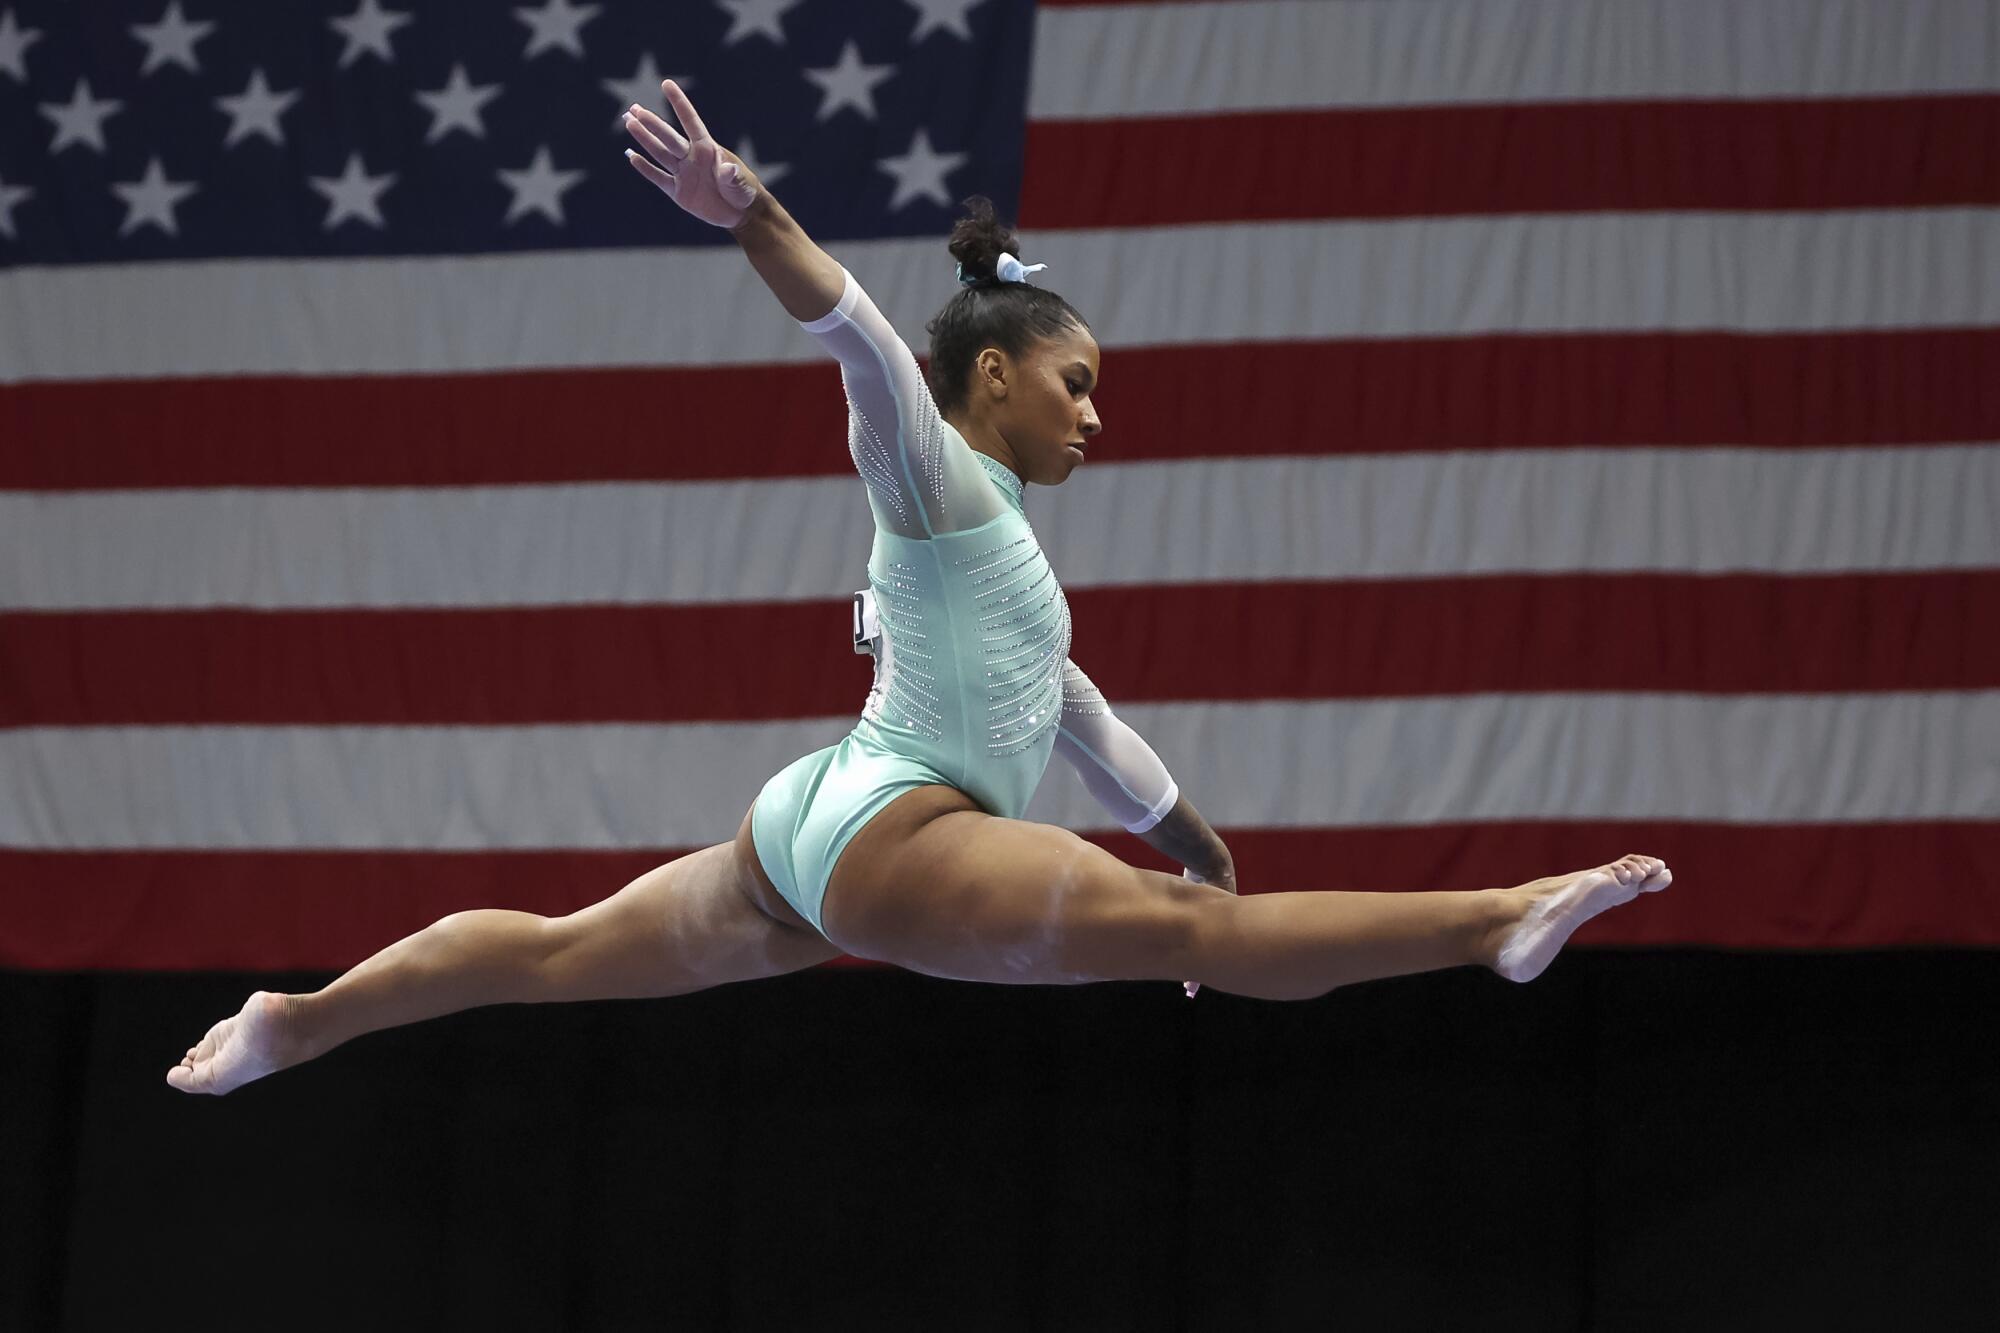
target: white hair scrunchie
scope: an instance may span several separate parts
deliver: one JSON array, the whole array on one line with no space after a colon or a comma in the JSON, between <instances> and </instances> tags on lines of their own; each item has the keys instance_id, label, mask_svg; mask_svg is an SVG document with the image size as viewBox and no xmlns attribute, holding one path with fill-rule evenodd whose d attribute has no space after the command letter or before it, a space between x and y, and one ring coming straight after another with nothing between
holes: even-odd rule
<instances>
[{"instance_id":1,"label":"white hair scrunchie","mask_svg":"<svg viewBox=\"0 0 2000 1333\"><path fill-rule=\"evenodd\" d=\"M1047 263L1024 266L1015 255L1003 251L997 258L995 268L995 276L1005 282L1026 283L1028 274L1046 269Z\"/></svg>"},{"instance_id":2,"label":"white hair scrunchie","mask_svg":"<svg viewBox=\"0 0 2000 1333\"><path fill-rule=\"evenodd\" d=\"M1027 275L1048 268L1046 263L1024 266L1015 255L1003 251L996 260L994 278L1008 282L1025 283ZM961 283L968 286L980 281L979 277L966 275L964 263L957 265L957 275Z\"/></svg>"}]
</instances>

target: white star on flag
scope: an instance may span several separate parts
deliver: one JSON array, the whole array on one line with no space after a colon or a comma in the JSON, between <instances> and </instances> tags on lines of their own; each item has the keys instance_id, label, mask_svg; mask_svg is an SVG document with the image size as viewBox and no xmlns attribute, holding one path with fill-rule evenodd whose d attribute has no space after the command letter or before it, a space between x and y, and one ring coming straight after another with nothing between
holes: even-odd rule
<instances>
[{"instance_id":1,"label":"white star on flag","mask_svg":"<svg viewBox=\"0 0 2000 1333\"><path fill-rule=\"evenodd\" d=\"M200 72L194 50L195 43L210 33L217 26L213 21L190 22L181 14L180 0L171 0L158 23L133 25L129 28L133 36L147 46L147 55L140 71L141 78L163 64L178 64L193 74Z\"/></svg>"},{"instance_id":2,"label":"white star on flag","mask_svg":"<svg viewBox=\"0 0 2000 1333\"><path fill-rule=\"evenodd\" d=\"M927 198L948 207L951 201L944 177L968 159L967 153L936 153L922 127L915 132L910 150L906 154L880 159L877 167L895 177L896 184L889 206L892 212L919 197Z\"/></svg>"},{"instance_id":3,"label":"white star on flag","mask_svg":"<svg viewBox=\"0 0 2000 1333\"><path fill-rule=\"evenodd\" d=\"M804 70L806 77L819 86L825 94L815 119L825 121L843 107L850 105L870 120L878 118L873 99L873 88L894 74L893 65L872 66L863 63L856 43L850 39L844 46L836 64L825 68Z\"/></svg>"},{"instance_id":4,"label":"white star on flag","mask_svg":"<svg viewBox=\"0 0 2000 1333\"><path fill-rule=\"evenodd\" d=\"M283 145L284 140L279 118L301 95L300 90L277 92L269 88L263 70L254 68L244 91L238 95L218 97L213 101L231 117L231 125L223 147L230 147L253 134L264 135L274 144Z\"/></svg>"},{"instance_id":5,"label":"white star on flag","mask_svg":"<svg viewBox=\"0 0 2000 1333\"><path fill-rule=\"evenodd\" d=\"M17 81L26 84L25 54L29 46L41 38L41 29L24 29L17 26L13 11L9 9L0 14L0 70L9 74Z\"/></svg>"},{"instance_id":6,"label":"white star on flag","mask_svg":"<svg viewBox=\"0 0 2000 1333\"><path fill-rule=\"evenodd\" d=\"M346 44L336 67L344 69L364 53L374 54L386 63L392 63L394 58L390 38L395 30L414 21L408 13L381 10L379 0L360 0L359 8L351 15L328 19L329 25L341 32Z\"/></svg>"},{"instance_id":7,"label":"white star on flag","mask_svg":"<svg viewBox=\"0 0 2000 1333\"><path fill-rule=\"evenodd\" d=\"M15 240L16 236L12 213L13 207L29 198L35 193L33 189L28 187L6 185L4 180L0 180L0 236Z\"/></svg>"},{"instance_id":8,"label":"white star on flag","mask_svg":"<svg viewBox=\"0 0 2000 1333\"><path fill-rule=\"evenodd\" d=\"M352 218L379 228L386 226L380 210L379 196L397 179L395 172L376 177L367 177L359 152L351 154L343 174L336 178L309 177L310 185L329 200L332 204L322 229L330 230L346 219Z\"/></svg>"},{"instance_id":9,"label":"white star on flag","mask_svg":"<svg viewBox=\"0 0 2000 1333\"><path fill-rule=\"evenodd\" d=\"M902 0L908 5L917 10L919 14L917 25L908 39L914 45L935 29L946 31L969 42L974 38L965 14L983 0Z\"/></svg>"},{"instance_id":10,"label":"white star on flag","mask_svg":"<svg viewBox=\"0 0 2000 1333\"><path fill-rule=\"evenodd\" d=\"M73 143L82 143L103 153L106 149L103 121L122 107L122 101L94 99L90 93L87 78L81 78L69 103L38 103L40 112L57 126L49 150L52 154Z\"/></svg>"},{"instance_id":11,"label":"white star on flag","mask_svg":"<svg viewBox=\"0 0 2000 1333\"><path fill-rule=\"evenodd\" d=\"M767 35L781 45L787 41L779 23L784 14L799 5L803 0L717 0L731 16L731 26L721 40L726 47L753 35Z\"/></svg>"},{"instance_id":12,"label":"white star on flag","mask_svg":"<svg viewBox=\"0 0 2000 1333\"><path fill-rule=\"evenodd\" d=\"M504 221L510 225L529 210L539 212L559 226L565 223L561 205L561 194L581 181L587 173L582 170L559 171L554 169L547 145L539 146L531 164L525 169L516 171L500 170L496 174L515 194Z\"/></svg>"},{"instance_id":13,"label":"white star on flag","mask_svg":"<svg viewBox=\"0 0 2000 1333\"><path fill-rule=\"evenodd\" d=\"M454 63L444 88L433 91L418 91L414 95L432 113L433 121L425 139L426 143L434 142L453 129L463 130L476 138L486 137L480 111L486 103L502 93L502 84L475 86L469 85L463 65Z\"/></svg>"},{"instance_id":14,"label":"white star on flag","mask_svg":"<svg viewBox=\"0 0 2000 1333\"><path fill-rule=\"evenodd\" d=\"M669 113L661 85L666 76L659 69L652 52L642 52L633 74L627 79L602 79L601 84L618 102L618 114L612 125L615 132L624 135L623 117L634 103L658 112L672 125L676 119ZM675 82L685 91L694 87L694 81L687 76L674 75Z\"/></svg>"},{"instance_id":15,"label":"white star on flag","mask_svg":"<svg viewBox=\"0 0 2000 1333\"><path fill-rule=\"evenodd\" d=\"M767 186L773 183L789 171L789 165L775 162L765 163L755 157L752 141L746 135L735 150L737 156L753 174Z\"/></svg>"},{"instance_id":16,"label":"white star on flag","mask_svg":"<svg viewBox=\"0 0 2000 1333\"><path fill-rule=\"evenodd\" d=\"M540 10L518 7L512 11L519 21L529 26L531 34L522 58L530 59L544 51L553 49L565 51L580 58L585 54L580 32L581 27L599 13L601 6L594 4L573 6L566 0L549 0Z\"/></svg>"},{"instance_id":17,"label":"white star on flag","mask_svg":"<svg viewBox=\"0 0 2000 1333\"><path fill-rule=\"evenodd\" d=\"M118 234L123 237L146 223L156 225L170 235L178 235L173 209L182 199L196 191L198 187L192 183L172 182L165 177L160 158L151 158L143 178L137 182L113 183L111 187L126 203L128 212Z\"/></svg>"}]
</instances>

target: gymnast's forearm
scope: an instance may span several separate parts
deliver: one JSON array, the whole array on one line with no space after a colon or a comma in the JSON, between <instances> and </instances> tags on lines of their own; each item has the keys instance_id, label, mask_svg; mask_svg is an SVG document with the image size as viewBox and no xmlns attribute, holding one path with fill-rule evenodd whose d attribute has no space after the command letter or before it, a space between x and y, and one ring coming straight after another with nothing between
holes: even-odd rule
<instances>
[{"instance_id":1,"label":"gymnast's forearm","mask_svg":"<svg viewBox=\"0 0 2000 1333\"><path fill-rule=\"evenodd\" d=\"M752 265L790 316L801 322L811 322L830 314L845 290L845 275L841 265L811 240L773 195L760 185L747 214L730 232Z\"/></svg>"},{"instance_id":2,"label":"gymnast's forearm","mask_svg":"<svg viewBox=\"0 0 2000 1333\"><path fill-rule=\"evenodd\" d=\"M1155 849L1214 885L1229 881L1226 887L1233 887L1234 871L1233 860L1227 847L1183 792L1171 811L1152 828L1137 835Z\"/></svg>"}]
</instances>

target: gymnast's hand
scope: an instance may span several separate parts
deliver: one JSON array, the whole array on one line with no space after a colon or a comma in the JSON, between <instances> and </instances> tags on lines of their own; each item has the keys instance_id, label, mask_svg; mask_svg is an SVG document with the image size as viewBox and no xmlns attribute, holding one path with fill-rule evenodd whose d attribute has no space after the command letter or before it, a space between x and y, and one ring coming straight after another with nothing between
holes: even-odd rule
<instances>
[{"instance_id":1,"label":"gymnast's hand","mask_svg":"<svg viewBox=\"0 0 2000 1333\"><path fill-rule=\"evenodd\" d=\"M684 137L655 112L634 103L623 123L644 152L625 151L633 166L686 212L713 225L733 228L744 220L762 185L739 158L712 138L688 97L670 78L661 82L664 94L688 136Z\"/></svg>"},{"instance_id":2,"label":"gymnast's hand","mask_svg":"<svg viewBox=\"0 0 2000 1333\"><path fill-rule=\"evenodd\" d=\"M1195 883L1212 885L1223 889L1233 895L1238 893L1233 864L1229 864L1205 877L1194 873L1191 869L1184 869L1183 877ZM1184 992L1191 1000L1200 989L1200 982L1184 981Z\"/></svg>"}]
</instances>

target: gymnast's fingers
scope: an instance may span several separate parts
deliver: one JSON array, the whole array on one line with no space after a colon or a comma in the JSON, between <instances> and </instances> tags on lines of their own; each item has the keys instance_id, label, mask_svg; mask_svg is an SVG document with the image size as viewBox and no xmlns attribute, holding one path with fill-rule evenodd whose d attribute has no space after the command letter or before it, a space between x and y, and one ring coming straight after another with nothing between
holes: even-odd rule
<instances>
[{"instance_id":1,"label":"gymnast's fingers","mask_svg":"<svg viewBox=\"0 0 2000 1333\"><path fill-rule=\"evenodd\" d=\"M675 197L676 189L676 178L653 163L640 153L627 148L625 155L637 170L650 181L671 197Z\"/></svg>"},{"instance_id":2,"label":"gymnast's fingers","mask_svg":"<svg viewBox=\"0 0 2000 1333\"><path fill-rule=\"evenodd\" d=\"M662 87L667 99L690 140L699 141L710 137L705 125L685 93L673 79L663 80Z\"/></svg>"},{"instance_id":3,"label":"gymnast's fingers","mask_svg":"<svg viewBox=\"0 0 2000 1333\"><path fill-rule=\"evenodd\" d=\"M625 124L629 132L663 165L671 166L688 155L690 147L687 141L670 125L656 113L635 103L626 113Z\"/></svg>"}]
</instances>

